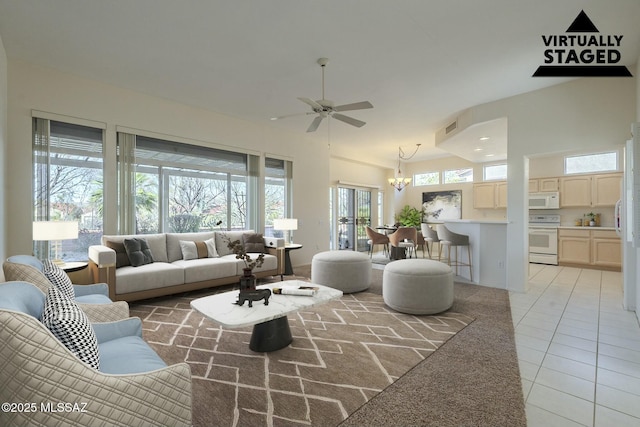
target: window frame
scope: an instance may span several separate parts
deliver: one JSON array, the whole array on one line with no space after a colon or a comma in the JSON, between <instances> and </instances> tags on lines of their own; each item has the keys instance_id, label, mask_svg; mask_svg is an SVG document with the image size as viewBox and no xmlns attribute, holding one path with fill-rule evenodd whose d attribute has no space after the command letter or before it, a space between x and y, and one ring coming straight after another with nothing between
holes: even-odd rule
<instances>
[{"instance_id":1,"label":"window frame","mask_svg":"<svg viewBox=\"0 0 640 427\"><path fill-rule=\"evenodd\" d=\"M441 185L442 175L441 171L427 171L429 172L415 173L413 176L413 186L422 186ZM418 183L418 177L421 176L428 176L430 175L432 176L437 175L437 182L433 183Z\"/></svg>"},{"instance_id":2,"label":"window frame","mask_svg":"<svg viewBox=\"0 0 640 427\"><path fill-rule=\"evenodd\" d=\"M508 164L506 163L497 163L495 164L484 165L483 168L483 181L500 181L507 180L508 168ZM487 175L487 170L488 168L497 167L502 167L503 165L505 169L505 173L504 176L501 176L493 178L488 178Z\"/></svg>"},{"instance_id":3,"label":"window frame","mask_svg":"<svg viewBox=\"0 0 640 427\"><path fill-rule=\"evenodd\" d=\"M565 155L563 159L563 169L564 175L594 174L595 173L605 173L618 172L620 169L620 154L619 150L609 150L605 151L593 152L588 153ZM601 169L583 170L572 172L568 172L567 167L567 162L569 159L591 157L601 156L604 155L615 155L615 165L613 169Z\"/></svg>"}]
</instances>

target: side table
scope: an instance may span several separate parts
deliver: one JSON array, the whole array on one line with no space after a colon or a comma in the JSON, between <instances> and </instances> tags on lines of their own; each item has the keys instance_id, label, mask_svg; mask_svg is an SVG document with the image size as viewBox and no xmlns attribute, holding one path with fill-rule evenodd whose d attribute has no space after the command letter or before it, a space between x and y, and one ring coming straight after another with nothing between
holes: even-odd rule
<instances>
[{"instance_id":1,"label":"side table","mask_svg":"<svg viewBox=\"0 0 640 427\"><path fill-rule=\"evenodd\" d=\"M67 273L69 273L79 271L87 267L88 266L88 262L84 261L85 262L67 262L61 265L59 267Z\"/></svg>"},{"instance_id":2,"label":"side table","mask_svg":"<svg viewBox=\"0 0 640 427\"><path fill-rule=\"evenodd\" d=\"M299 249L303 247L301 244L295 244L291 243L293 244L286 244L284 248L285 250L285 268L284 275L283 275L281 275L281 280L283 280L285 275L295 275L294 274L290 257L290 251L293 250Z\"/></svg>"}]
</instances>

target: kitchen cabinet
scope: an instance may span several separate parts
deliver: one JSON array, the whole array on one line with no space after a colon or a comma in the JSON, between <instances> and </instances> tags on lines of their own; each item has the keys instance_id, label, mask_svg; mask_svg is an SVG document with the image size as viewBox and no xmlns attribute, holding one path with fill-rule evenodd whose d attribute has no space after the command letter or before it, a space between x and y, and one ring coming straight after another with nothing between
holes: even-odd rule
<instances>
[{"instance_id":1,"label":"kitchen cabinet","mask_svg":"<svg viewBox=\"0 0 640 427\"><path fill-rule=\"evenodd\" d=\"M592 178L592 207L613 206L621 196L621 184L623 177L623 173L616 173L614 174L604 174L594 175Z\"/></svg>"},{"instance_id":2,"label":"kitchen cabinet","mask_svg":"<svg viewBox=\"0 0 640 427\"><path fill-rule=\"evenodd\" d=\"M492 209L507 208L507 203L506 197L507 195L507 181L499 181L497 182L489 182L477 183L473 185L473 205L475 209Z\"/></svg>"},{"instance_id":3,"label":"kitchen cabinet","mask_svg":"<svg viewBox=\"0 0 640 427\"><path fill-rule=\"evenodd\" d=\"M590 228L578 229L580 228L563 228L561 227L558 232L558 260L561 265L568 264L582 266L590 266L602 268L609 268L617 270L621 270L621 242L615 231Z\"/></svg>"},{"instance_id":4,"label":"kitchen cabinet","mask_svg":"<svg viewBox=\"0 0 640 427\"><path fill-rule=\"evenodd\" d=\"M582 175L578 176L562 177L559 180L560 196L560 207L605 207L614 206L616 202L620 197L622 173L614 173L610 174Z\"/></svg>"},{"instance_id":5,"label":"kitchen cabinet","mask_svg":"<svg viewBox=\"0 0 640 427\"><path fill-rule=\"evenodd\" d=\"M555 177L551 178L547 178L529 179L529 193L544 192L557 192L559 189L559 178Z\"/></svg>"},{"instance_id":6,"label":"kitchen cabinet","mask_svg":"<svg viewBox=\"0 0 640 427\"><path fill-rule=\"evenodd\" d=\"M507 181L503 182L496 183L496 208L502 208L506 209L507 207Z\"/></svg>"},{"instance_id":7,"label":"kitchen cabinet","mask_svg":"<svg viewBox=\"0 0 640 427\"><path fill-rule=\"evenodd\" d=\"M558 263L583 264L588 265L591 261L591 253L590 234L589 230L558 229Z\"/></svg>"},{"instance_id":8,"label":"kitchen cabinet","mask_svg":"<svg viewBox=\"0 0 640 427\"><path fill-rule=\"evenodd\" d=\"M559 179L560 191L560 207L591 207L591 176L572 176L570 177L563 177Z\"/></svg>"},{"instance_id":9,"label":"kitchen cabinet","mask_svg":"<svg viewBox=\"0 0 640 427\"><path fill-rule=\"evenodd\" d=\"M591 230L591 237L592 264L599 266L621 268L621 240L614 231L604 230Z\"/></svg>"}]
</instances>

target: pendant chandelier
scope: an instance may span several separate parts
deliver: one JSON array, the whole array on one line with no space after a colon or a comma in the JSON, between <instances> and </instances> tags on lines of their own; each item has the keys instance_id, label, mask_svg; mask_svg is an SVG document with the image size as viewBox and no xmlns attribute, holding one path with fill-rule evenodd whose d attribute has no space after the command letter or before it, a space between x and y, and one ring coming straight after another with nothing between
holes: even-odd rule
<instances>
[{"instance_id":1,"label":"pendant chandelier","mask_svg":"<svg viewBox=\"0 0 640 427\"><path fill-rule=\"evenodd\" d=\"M410 160L417 152L421 144L416 144L416 148L412 154L408 156L404 152L401 147L399 147L398 160L397 176L394 178L389 178L388 180L389 184L397 190L400 191L410 184L412 179L411 177L402 177L402 173L400 168L400 164L401 160Z\"/></svg>"}]
</instances>

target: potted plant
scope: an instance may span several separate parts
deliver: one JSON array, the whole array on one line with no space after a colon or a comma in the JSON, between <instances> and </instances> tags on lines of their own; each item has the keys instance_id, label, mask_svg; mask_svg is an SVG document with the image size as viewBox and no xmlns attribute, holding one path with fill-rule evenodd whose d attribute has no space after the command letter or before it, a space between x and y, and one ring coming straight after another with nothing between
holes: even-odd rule
<instances>
[{"instance_id":1,"label":"potted plant","mask_svg":"<svg viewBox=\"0 0 640 427\"><path fill-rule=\"evenodd\" d=\"M589 226L593 227L594 226L596 225L596 221L595 223L596 218L596 214L592 212L591 212L587 214L587 216L589 219Z\"/></svg>"},{"instance_id":2,"label":"potted plant","mask_svg":"<svg viewBox=\"0 0 640 427\"><path fill-rule=\"evenodd\" d=\"M405 205L399 213L395 217L396 222L403 226L410 227L415 227L417 228L421 226L422 218L422 211L408 205Z\"/></svg>"}]
</instances>

